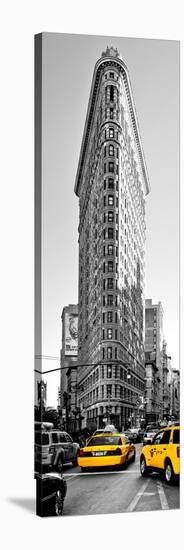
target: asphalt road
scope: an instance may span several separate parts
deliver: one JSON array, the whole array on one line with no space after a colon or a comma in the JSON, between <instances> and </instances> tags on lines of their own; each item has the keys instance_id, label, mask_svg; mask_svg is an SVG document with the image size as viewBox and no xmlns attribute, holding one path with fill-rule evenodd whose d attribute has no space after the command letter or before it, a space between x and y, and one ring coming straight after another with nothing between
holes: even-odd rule
<instances>
[{"instance_id":1,"label":"asphalt road","mask_svg":"<svg viewBox=\"0 0 184 550\"><path fill-rule=\"evenodd\" d=\"M67 493L65 501L63 515L66 516L116 513L140 511L162 510L175 509L179 508L179 486L177 483L171 486L167 485L159 474L152 473L149 477L144 478L140 475L139 466L139 456L141 445L138 443L136 451L136 461L128 466L126 470L119 471L115 470L110 471L106 469L102 471L98 471L86 473L81 473L79 467L65 467L64 472L64 476L67 482Z\"/></svg>"}]
</instances>

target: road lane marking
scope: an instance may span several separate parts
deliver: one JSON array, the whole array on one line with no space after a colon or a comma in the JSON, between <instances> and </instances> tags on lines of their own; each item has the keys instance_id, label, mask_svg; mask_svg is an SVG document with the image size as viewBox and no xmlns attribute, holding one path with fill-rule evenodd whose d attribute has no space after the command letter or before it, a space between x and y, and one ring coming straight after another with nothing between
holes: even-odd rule
<instances>
[{"instance_id":1,"label":"road lane marking","mask_svg":"<svg viewBox=\"0 0 184 550\"><path fill-rule=\"evenodd\" d=\"M119 471L101 472L80 472L73 474L72 473L64 474L64 477L71 477L69 478L80 476L84 477L85 476L102 475L108 475L117 474L121 475L122 474L126 475L133 474L138 474L139 472L139 470L131 470L129 471Z\"/></svg>"},{"instance_id":2,"label":"road lane marking","mask_svg":"<svg viewBox=\"0 0 184 550\"><path fill-rule=\"evenodd\" d=\"M140 499L143 495L147 487L150 480L148 479L143 485L141 491L138 491L133 499L129 505L127 509L127 512L132 512L135 508Z\"/></svg>"},{"instance_id":3,"label":"road lane marking","mask_svg":"<svg viewBox=\"0 0 184 550\"><path fill-rule=\"evenodd\" d=\"M162 510L168 510L169 508L168 502L164 491L162 483L159 481L157 481L157 486L158 492L160 499Z\"/></svg>"},{"instance_id":4,"label":"road lane marking","mask_svg":"<svg viewBox=\"0 0 184 550\"><path fill-rule=\"evenodd\" d=\"M157 494L155 493L149 493L144 491L144 497L152 497Z\"/></svg>"},{"instance_id":5,"label":"road lane marking","mask_svg":"<svg viewBox=\"0 0 184 550\"><path fill-rule=\"evenodd\" d=\"M67 477L71 477L69 478L74 477L75 477L79 475L78 473L76 474L64 474L64 478Z\"/></svg>"}]
</instances>

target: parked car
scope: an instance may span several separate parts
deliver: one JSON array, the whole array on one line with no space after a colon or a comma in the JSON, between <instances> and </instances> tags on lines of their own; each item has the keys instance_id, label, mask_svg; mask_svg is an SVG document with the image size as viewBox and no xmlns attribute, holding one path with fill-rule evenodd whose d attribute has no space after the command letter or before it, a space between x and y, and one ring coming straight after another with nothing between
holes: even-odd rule
<instances>
[{"instance_id":1,"label":"parked car","mask_svg":"<svg viewBox=\"0 0 184 550\"><path fill-rule=\"evenodd\" d=\"M66 482L62 475L60 475L56 472L48 473L41 475L37 472L35 476L36 478L36 511L38 515L42 516L46 516L53 515L60 516L62 515L65 496L66 496L67 486Z\"/></svg>"},{"instance_id":2,"label":"parked car","mask_svg":"<svg viewBox=\"0 0 184 550\"><path fill-rule=\"evenodd\" d=\"M37 422L37 424L35 427L35 471L42 472L48 470L52 470L62 472L63 466L68 463L77 464L77 456L80 448L79 444L73 441L71 437L67 432L54 429L52 423L41 423L39 427Z\"/></svg>"},{"instance_id":3,"label":"parked car","mask_svg":"<svg viewBox=\"0 0 184 550\"><path fill-rule=\"evenodd\" d=\"M140 471L142 476L146 476L150 472L154 470L164 473L165 481L171 484L175 477L179 477L180 471L180 430L178 426L171 426L166 428L159 431L154 437L151 443L144 446L141 451L140 460Z\"/></svg>"},{"instance_id":4,"label":"parked car","mask_svg":"<svg viewBox=\"0 0 184 550\"><path fill-rule=\"evenodd\" d=\"M90 468L94 468L112 466L125 466L131 461L135 460L136 453L135 446L122 434L118 433L114 434L108 433L104 433L101 435L92 436L85 447L79 451L78 459L78 463L81 468L82 472Z\"/></svg>"}]
</instances>

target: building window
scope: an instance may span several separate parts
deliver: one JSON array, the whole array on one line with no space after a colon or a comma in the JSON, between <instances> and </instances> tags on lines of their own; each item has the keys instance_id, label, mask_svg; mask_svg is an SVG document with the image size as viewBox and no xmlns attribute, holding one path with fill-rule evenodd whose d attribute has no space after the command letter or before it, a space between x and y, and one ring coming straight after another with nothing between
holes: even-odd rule
<instances>
[{"instance_id":1,"label":"building window","mask_svg":"<svg viewBox=\"0 0 184 550\"><path fill-rule=\"evenodd\" d=\"M114 196L112 195L108 195L108 204L109 206L113 206L114 204Z\"/></svg>"},{"instance_id":2,"label":"building window","mask_svg":"<svg viewBox=\"0 0 184 550\"><path fill-rule=\"evenodd\" d=\"M106 196L104 196L104 206L106 206Z\"/></svg>"},{"instance_id":3,"label":"building window","mask_svg":"<svg viewBox=\"0 0 184 550\"><path fill-rule=\"evenodd\" d=\"M113 245L108 245L108 255L113 255Z\"/></svg>"},{"instance_id":4,"label":"building window","mask_svg":"<svg viewBox=\"0 0 184 550\"><path fill-rule=\"evenodd\" d=\"M107 365L107 378L112 378L112 365Z\"/></svg>"},{"instance_id":5,"label":"building window","mask_svg":"<svg viewBox=\"0 0 184 550\"><path fill-rule=\"evenodd\" d=\"M118 376L118 367L116 364L114 367L114 378L117 378Z\"/></svg>"},{"instance_id":6,"label":"building window","mask_svg":"<svg viewBox=\"0 0 184 550\"><path fill-rule=\"evenodd\" d=\"M110 101L114 101L114 86L111 85L110 88Z\"/></svg>"},{"instance_id":7,"label":"building window","mask_svg":"<svg viewBox=\"0 0 184 550\"><path fill-rule=\"evenodd\" d=\"M105 296L103 296L103 306L107 305L105 303Z\"/></svg>"},{"instance_id":8,"label":"building window","mask_svg":"<svg viewBox=\"0 0 184 550\"><path fill-rule=\"evenodd\" d=\"M106 190L106 180L104 180L104 190Z\"/></svg>"},{"instance_id":9,"label":"building window","mask_svg":"<svg viewBox=\"0 0 184 550\"><path fill-rule=\"evenodd\" d=\"M108 170L110 173L114 173L114 162L109 162L108 165ZM104 165L104 170L105 168L105 163ZM105 174L105 169L104 172Z\"/></svg>"},{"instance_id":10,"label":"building window","mask_svg":"<svg viewBox=\"0 0 184 550\"><path fill-rule=\"evenodd\" d=\"M109 311L107 313L107 321L108 323L112 323L113 321L113 312Z\"/></svg>"},{"instance_id":11,"label":"building window","mask_svg":"<svg viewBox=\"0 0 184 550\"><path fill-rule=\"evenodd\" d=\"M112 347L107 347L107 357L108 359L112 359Z\"/></svg>"},{"instance_id":12,"label":"building window","mask_svg":"<svg viewBox=\"0 0 184 550\"><path fill-rule=\"evenodd\" d=\"M113 108L110 108L110 119L113 120Z\"/></svg>"},{"instance_id":13,"label":"building window","mask_svg":"<svg viewBox=\"0 0 184 550\"><path fill-rule=\"evenodd\" d=\"M107 281L107 288L109 289L113 289L113 279L112 278L108 278Z\"/></svg>"},{"instance_id":14,"label":"building window","mask_svg":"<svg viewBox=\"0 0 184 550\"><path fill-rule=\"evenodd\" d=\"M104 157L106 157L106 146L104 146Z\"/></svg>"},{"instance_id":15,"label":"building window","mask_svg":"<svg viewBox=\"0 0 184 550\"><path fill-rule=\"evenodd\" d=\"M108 181L108 188L110 189L114 189L114 180L111 178L109 178Z\"/></svg>"},{"instance_id":16,"label":"building window","mask_svg":"<svg viewBox=\"0 0 184 550\"><path fill-rule=\"evenodd\" d=\"M113 145L109 145L109 156L114 156L114 146Z\"/></svg>"},{"instance_id":17,"label":"building window","mask_svg":"<svg viewBox=\"0 0 184 550\"><path fill-rule=\"evenodd\" d=\"M113 128L109 128L109 138L114 138L114 129Z\"/></svg>"},{"instance_id":18,"label":"building window","mask_svg":"<svg viewBox=\"0 0 184 550\"><path fill-rule=\"evenodd\" d=\"M113 222L114 220L114 215L113 211L108 211L108 222Z\"/></svg>"},{"instance_id":19,"label":"building window","mask_svg":"<svg viewBox=\"0 0 184 550\"><path fill-rule=\"evenodd\" d=\"M101 376L103 380L104 378L104 365L102 365L101 368Z\"/></svg>"},{"instance_id":20,"label":"building window","mask_svg":"<svg viewBox=\"0 0 184 550\"><path fill-rule=\"evenodd\" d=\"M109 78L114 79L114 73L112 72L109 73Z\"/></svg>"},{"instance_id":21,"label":"building window","mask_svg":"<svg viewBox=\"0 0 184 550\"><path fill-rule=\"evenodd\" d=\"M112 339L112 328L108 328L110 329L107 329L107 339Z\"/></svg>"},{"instance_id":22,"label":"building window","mask_svg":"<svg viewBox=\"0 0 184 550\"><path fill-rule=\"evenodd\" d=\"M107 305L109 306L113 306L113 295L108 295L107 298Z\"/></svg>"},{"instance_id":23,"label":"building window","mask_svg":"<svg viewBox=\"0 0 184 550\"><path fill-rule=\"evenodd\" d=\"M104 163L104 175L106 172L106 163Z\"/></svg>"},{"instance_id":24,"label":"building window","mask_svg":"<svg viewBox=\"0 0 184 550\"><path fill-rule=\"evenodd\" d=\"M111 384L107 384L106 389L107 387L107 398L112 397L112 385Z\"/></svg>"},{"instance_id":25,"label":"building window","mask_svg":"<svg viewBox=\"0 0 184 550\"><path fill-rule=\"evenodd\" d=\"M113 239L113 228L108 228L108 239Z\"/></svg>"},{"instance_id":26,"label":"building window","mask_svg":"<svg viewBox=\"0 0 184 550\"><path fill-rule=\"evenodd\" d=\"M101 386L102 398L103 400L104 398L104 386Z\"/></svg>"},{"instance_id":27,"label":"building window","mask_svg":"<svg viewBox=\"0 0 184 550\"><path fill-rule=\"evenodd\" d=\"M113 272L113 262L112 261L108 261L108 272Z\"/></svg>"}]
</instances>

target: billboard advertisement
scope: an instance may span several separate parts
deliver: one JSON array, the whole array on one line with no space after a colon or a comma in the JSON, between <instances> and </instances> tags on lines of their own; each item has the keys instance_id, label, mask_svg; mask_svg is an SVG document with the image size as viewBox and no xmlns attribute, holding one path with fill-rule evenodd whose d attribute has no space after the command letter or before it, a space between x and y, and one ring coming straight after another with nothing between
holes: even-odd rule
<instances>
[{"instance_id":1,"label":"billboard advertisement","mask_svg":"<svg viewBox=\"0 0 184 550\"><path fill-rule=\"evenodd\" d=\"M77 356L78 354L78 315L74 313L66 313L65 316L65 355L70 356Z\"/></svg>"}]
</instances>

